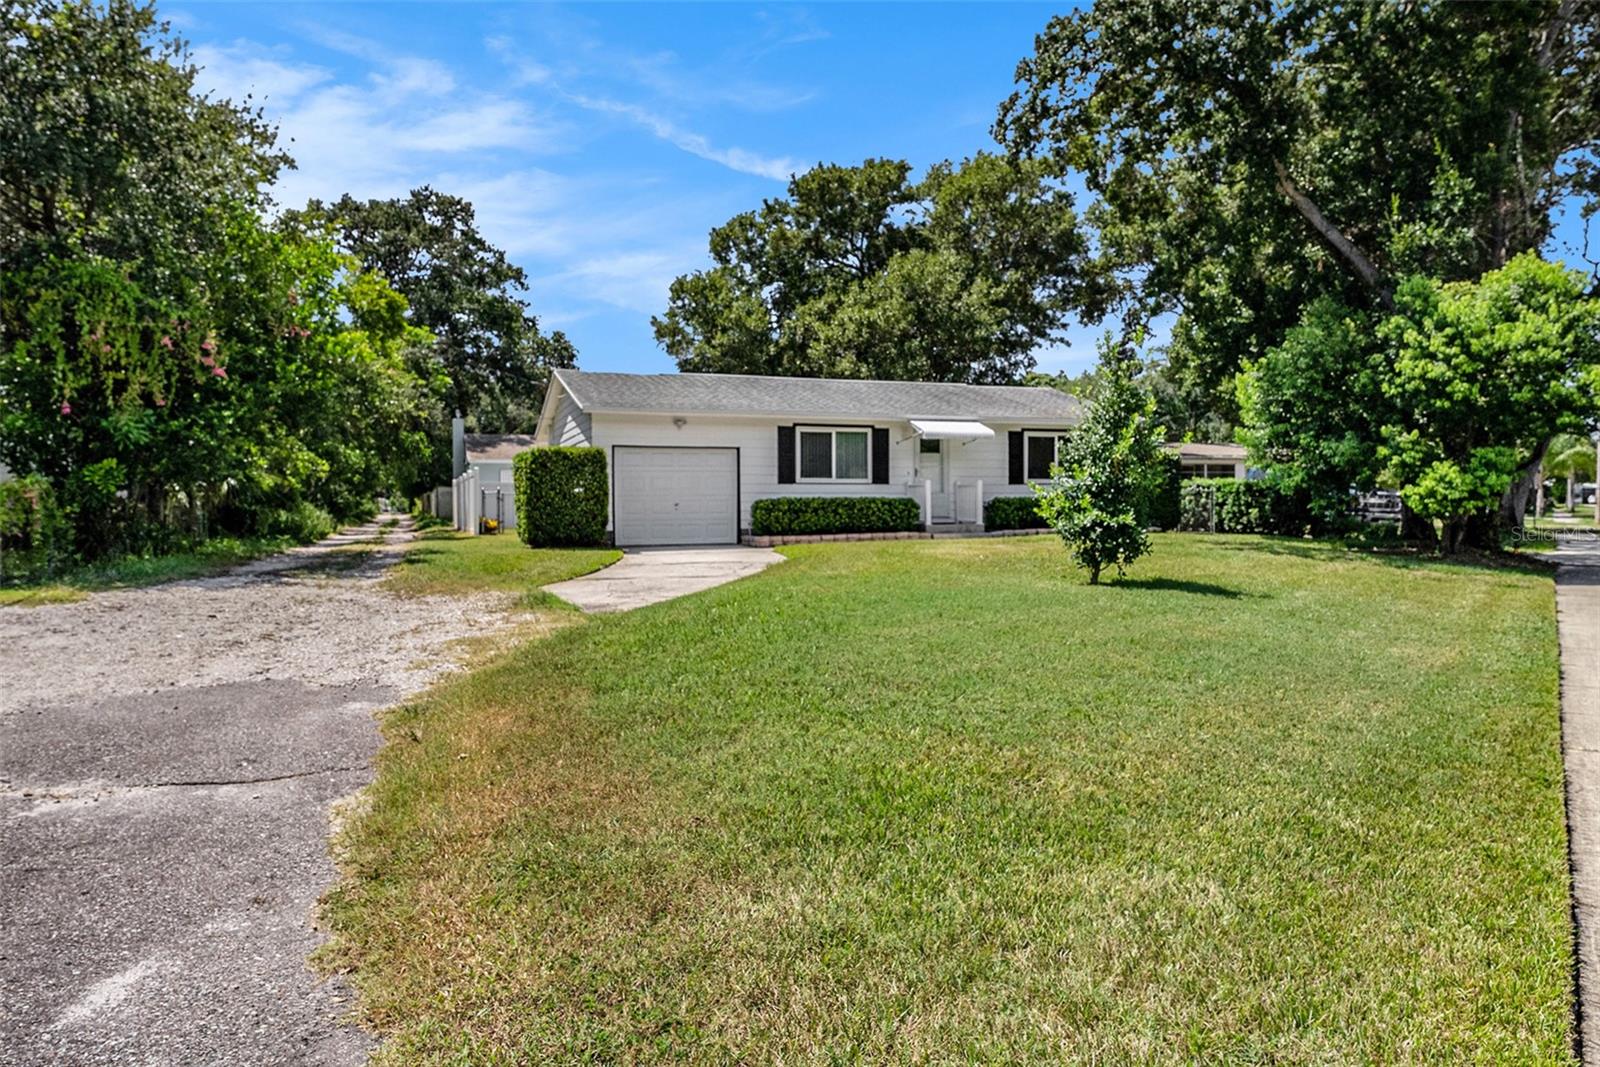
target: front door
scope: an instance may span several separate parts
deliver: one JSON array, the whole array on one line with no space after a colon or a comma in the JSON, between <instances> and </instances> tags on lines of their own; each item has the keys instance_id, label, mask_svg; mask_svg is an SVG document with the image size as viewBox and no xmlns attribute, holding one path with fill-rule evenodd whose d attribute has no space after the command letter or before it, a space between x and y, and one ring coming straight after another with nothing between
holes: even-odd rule
<instances>
[{"instance_id":1,"label":"front door","mask_svg":"<svg viewBox=\"0 0 1600 1067\"><path fill-rule=\"evenodd\" d=\"M949 490L946 459L943 440L932 440L919 437L914 478L919 483L924 480L930 482L931 502L931 520L937 522L953 520L952 500Z\"/></svg>"}]
</instances>

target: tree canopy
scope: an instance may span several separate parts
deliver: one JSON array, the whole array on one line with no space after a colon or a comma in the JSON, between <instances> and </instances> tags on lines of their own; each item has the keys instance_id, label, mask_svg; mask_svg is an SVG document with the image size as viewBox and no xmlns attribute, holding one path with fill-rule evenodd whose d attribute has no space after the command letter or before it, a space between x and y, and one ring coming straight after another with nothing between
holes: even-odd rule
<instances>
[{"instance_id":1,"label":"tree canopy","mask_svg":"<svg viewBox=\"0 0 1600 1067\"><path fill-rule=\"evenodd\" d=\"M510 431L532 429L551 367L570 367L576 362L574 348L562 332L543 334L521 294L528 289L526 274L480 234L470 202L425 186L402 198L363 200L347 195L329 206L313 200L306 210L308 217L327 219L335 229L340 245L367 269L385 277L409 304L409 322L431 332L436 340L425 362L415 368L425 379L441 373L446 380L445 414L460 410L485 430Z\"/></svg>"},{"instance_id":2,"label":"tree canopy","mask_svg":"<svg viewBox=\"0 0 1600 1067\"><path fill-rule=\"evenodd\" d=\"M1349 490L1382 484L1397 488L1409 509L1423 520L1440 522L1447 552L1470 542L1493 548L1496 525L1519 525L1527 492L1507 492L1536 478L1548 444L1558 434L1584 431L1600 414L1600 302L1583 298L1584 277L1526 252L1474 282L1447 283L1416 275L1397 286L1391 314L1351 310L1326 297L1316 301L1282 344L1248 366L1240 386L1249 443L1282 477L1310 489L1315 508L1329 517L1345 509Z\"/></svg>"},{"instance_id":3,"label":"tree canopy","mask_svg":"<svg viewBox=\"0 0 1600 1067\"><path fill-rule=\"evenodd\" d=\"M787 197L767 200L759 211L743 212L710 233L711 268L677 278L665 314L652 320L658 340L683 371L978 382L1013 382L1033 367L1033 349L1060 327L1066 312L1096 317L1107 292L1089 267L1089 249L1066 190L1050 178L1045 165L980 154L958 166L942 163L914 182L907 162L874 158L859 166L821 165L791 180Z\"/></svg>"},{"instance_id":4,"label":"tree canopy","mask_svg":"<svg viewBox=\"0 0 1600 1067\"><path fill-rule=\"evenodd\" d=\"M1084 212L1095 229L1101 263L1121 276L1129 302L1141 314L1178 310L1171 350L1172 372L1183 387L1231 415L1232 375L1282 341L1309 303L1323 295L1364 311L1389 308L1399 279L1420 274L1448 282L1473 279L1546 242L1557 203L1594 205L1600 112L1600 68L1595 55L1600 8L1567 0L1506 4L1310 2L1287 5L1227 0L1144 0L1099 4L1052 20L1016 73L1021 87L1001 108L995 134L1018 159L1043 159L1081 173L1095 200Z\"/></svg>"},{"instance_id":5,"label":"tree canopy","mask_svg":"<svg viewBox=\"0 0 1600 1067\"><path fill-rule=\"evenodd\" d=\"M161 550L217 532L305 533L370 510L374 495L400 487L427 464L424 418L433 398L409 365L434 339L405 320L406 301L385 280L337 251L329 231L301 220L267 221L268 185L288 159L275 146L275 131L247 106L198 95L185 47L145 4L27 0L0 12L0 382L0 459L20 476L44 480L65 513L76 558Z\"/></svg>"}]
</instances>

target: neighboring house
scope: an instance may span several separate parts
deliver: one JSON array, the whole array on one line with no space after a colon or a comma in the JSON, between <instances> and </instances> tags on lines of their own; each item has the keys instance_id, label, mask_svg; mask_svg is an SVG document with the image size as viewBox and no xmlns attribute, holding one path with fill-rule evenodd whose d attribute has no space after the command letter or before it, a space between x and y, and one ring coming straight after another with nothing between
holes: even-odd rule
<instances>
[{"instance_id":1,"label":"neighboring house","mask_svg":"<svg viewBox=\"0 0 1600 1067\"><path fill-rule=\"evenodd\" d=\"M1186 442L1167 444L1168 451L1176 452L1179 458L1182 478L1233 478L1242 479L1255 476L1254 469L1247 466L1248 454L1245 446L1234 444Z\"/></svg>"},{"instance_id":2,"label":"neighboring house","mask_svg":"<svg viewBox=\"0 0 1600 1067\"><path fill-rule=\"evenodd\" d=\"M1026 495L1029 481L1046 479L1061 436L1082 421L1078 399L1050 388L701 374L644 375L558 370L554 372L534 437L534 445L587 445L606 450L612 496L610 528L617 545L732 543L749 530L752 503L761 498L791 496L908 496L918 501L925 525L981 528L982 502L997 496Z\"/></svg>"},{"instance_id":3,"label":"neighboring house","mask_svg":"<svg viewBox=\"0 0 1600 1067\"><path fill-rule=\"evenodd\" d=\"M534 446L534 438L530 435L520 434L498 435L465 433L463 420L458 415L452 425L453 476L458 477L471 467L477 469L482 502L478 513L487 519L494 519L507 529L515 526L513 459L519 453Z\"/></svg>"}]
</instances>

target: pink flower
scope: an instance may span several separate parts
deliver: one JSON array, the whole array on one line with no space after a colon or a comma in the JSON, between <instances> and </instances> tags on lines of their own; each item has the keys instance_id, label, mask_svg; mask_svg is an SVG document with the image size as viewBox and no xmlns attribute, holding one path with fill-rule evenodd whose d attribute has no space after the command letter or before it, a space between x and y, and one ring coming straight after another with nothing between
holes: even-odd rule
<instances>
[{"instance_id":1,"label":"pink flower","mask_svg":"<svg viewBox=\"0 0 1600 1067\"><path fill-rule=\"evenodd\" d=\"M214 349L214 343L208 339L201 343L200 348L207 352L212 352Z\"/></svg>"},{"instance_id":2,"label":"pink flower","mask_svg":"<svg viewBox=\"0 0 1600 1067\"><path fill-rule=\"evenodd\" d=\"M200 357L200 361L206 366L211 367L216 367L216 363L213 357L207 354L206 356Z\"/></svg>"},{"instance_id":3,"label":"pink flower","mask_svg":"<svg viewBox=\"0 0 1600 1067\"><path fill-rule=\"evenodd\" d=\"M64 416L72 414L72 408L69 402L63 401L60 407L60 414Z\"/></svg>"},{"instance_id":4,"label":"pink flower","mask_svg":"<svg viewBox=\"0 0 1600 1067\"><path fill-rule=\"evenodd\" d=\"M166 401L160 397L155 397L154 402L155 406L160 407L166 406Z\"/></svg>"},{"instance_id":5,"label":"pink flower","mask_svg":"<svg viewBox=\"0 0 1600 1067\"><path fill-rule=\"evenodd\" d=\"M163 335L159 343L165 348L170 350L173 346L173 342L170 336Z\"/></svg>"},{"instance_id":6,"label":"pink flower","mask_svg":"<svg viewBox=\"0 0 1600 1067\"><path fill-rule=\"evenodd\" d=\"M218 366L212 368L212 374L217 377L222 378L226 378L227 376L225 368Z\"/></svg>"}]
</instances>

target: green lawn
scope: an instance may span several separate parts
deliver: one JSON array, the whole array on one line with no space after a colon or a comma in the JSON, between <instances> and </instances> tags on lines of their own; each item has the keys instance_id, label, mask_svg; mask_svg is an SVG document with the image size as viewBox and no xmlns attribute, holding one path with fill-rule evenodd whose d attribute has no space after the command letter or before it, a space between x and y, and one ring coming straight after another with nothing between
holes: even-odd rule
<instances>
[{"instance_id":1,"label":"green lawn","mask_svg":"<svg viewBox=\"0 0 1600 1067\"><path fill-rule=\"evenodd\" d=\"M76 570L57 580L34 584L0 586L0 606L28 606L80 600L91 591L125 587L135 587L216 574L248 561L283 551L300 543L292 538L246 538L218 537L190 551L157 557L130 557L99 566Z\"/></svg>"},{"instance_id":2,"label":"green lawn","mask_svg":"<svg viewBox=\"0 0 1600 1067\"><path fill-rule=\"evenodd\" d=\"M789 562L702 595L561 628L391 714L370 803L340 838L348 879L327 901L335 939L321 962L352 969L368 1021L393 1037L378 1057L384 1063L1328 1063L1446 1061L1570 1063L1571 966L1552 584L1544 574L1357 556L1297 541L1166 535L1130 581L1089 588L1052 538L795 546Z\"/></svg>"},{"instance_id":3,"label":"green lawn","mask_svg":"<svg viewBox=\"0 0 1600 1067\"><path fill-rule=\"evenodd\" d=\"M484 591L521 593L520 602L525 607L554 607L561 602L540 590L541 586L592 572L618 560L622 552L614 549L530 549L512 533L470 537L447 529L430 529L421 534L419 541L384 578L389 589L402 595L462 595Z\"/></svg>"}]
</instances>

